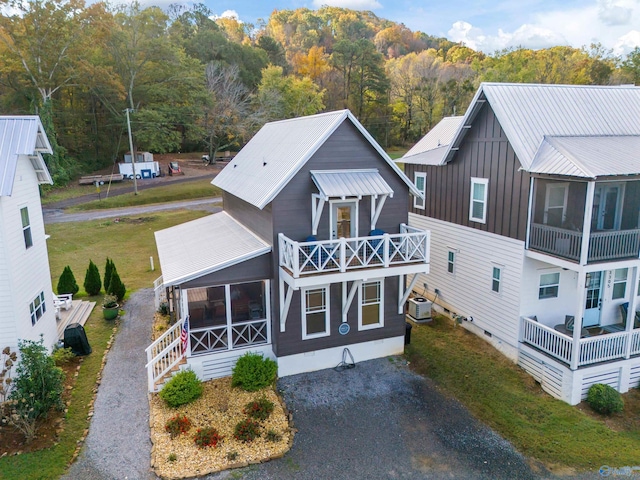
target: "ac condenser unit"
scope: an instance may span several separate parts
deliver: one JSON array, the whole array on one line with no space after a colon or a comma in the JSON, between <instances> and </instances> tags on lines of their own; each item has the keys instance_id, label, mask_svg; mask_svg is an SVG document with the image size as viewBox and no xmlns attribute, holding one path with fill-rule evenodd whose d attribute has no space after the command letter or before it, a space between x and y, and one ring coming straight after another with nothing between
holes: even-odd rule
<instances>
[{"instance_id":1,"label":"ac condenser unit","mask_svg":"<svg viewBox=\"0 0 640 480\"><path fill-rule=\"evenodd\" d=\"M431 317L432 302L423 297L415 297L408 300L408 314L416 320L423 320L430 319Z\"/></svg>"}]
</instances>

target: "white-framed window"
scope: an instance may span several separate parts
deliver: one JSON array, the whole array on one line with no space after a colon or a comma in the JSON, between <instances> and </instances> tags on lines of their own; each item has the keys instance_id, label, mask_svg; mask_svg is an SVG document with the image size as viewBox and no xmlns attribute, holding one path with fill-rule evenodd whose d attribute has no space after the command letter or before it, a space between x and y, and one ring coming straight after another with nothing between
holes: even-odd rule
<instances>
[{"instance_id":1,"label":"white-framed window","mask_svg":"<svg viewBox=\"0 0 640 480\"><path fill-rule=\"evenodd\" d=\"M417 190L425 197L426 191L426 172L414 172L414 182ZM425 208L426 199L414 196L414 208L423 209Z\"/></svg>"},{"instance_id":2,"label":"white-framed window","mask_svg":"<svg viewBox=\"0 0 640 480\"><path fill-rule=\"evenodd\" d=\"M569 183L549 183L546 188L545 197L544 220L543 219L544 224L557 227L561 227L566 219L566 212L568 199Z\"/></svg>"},{"instance_id":3,"label":"white-framed window","mask_svg":"<svg viewBox=\"0 0 640 480\"><path fill-rule=\"evenodd\" d=\"M488 179L471 177L471 190L470 203L469 220L481 223L486 223L487 196L488 194Z\"/></svg>"},{"instance_id":4,"label":"white-framed window","mask_svg":"<svg viewBox=\"0 0 640 480\"><path fill-rule=\"evenodd\" d=\"M447 272L451 274L455 274L455 266L456 252L453 250L448 250L447 253Z\"/></svg>"},{"instance_id":5,"label":"white-framed window","mask_svg":"<svg viewBox=\"0 0 640 480\"><path fill-rule=\"evenodd\" d=\"M29 218L28 207L24 207L20 209L23 234L26 248L30 248L33 244L30 222Z\"/></svg>"},{"instance_id":6,"label":"white-framed window","mask_svg":"<svg viewBox=\"0 0 640 480\"><path fill-rule=\"evenodd\" d=\"M30 304L30 313L32 325L35 325L45 312L46 310L44 292L40 292Z\"/></svg>"},{"instance_id":7,"label":"white-framed window","mask_svg":"<svg viewBox=\"0 0 640 480\"><path fill-rule=\"evenodd\" d=\"M554 298L558 297L560 275L559 271L554 273L548 273L540 275L539 291L539 299Z\"/></svg>"},{"instance_id":8,"label":"white-framed window","mask_svg":"<svg viewBox=\"0 0 640 480\"><path fill-rule=\"evenodd\" d=\"M625 298L626 292L626 287L628 272L628 268L624 268L620 269L616 269L614 272L612 299L621 299Z\"/></svg>"},{"instance_id":9,"label":"white-framed window","mask_svg":"<svg viewBox=\"0 0 640 480\"><path fill-rule=\"evenodd\" d=\"M363 330L384 327L384 281L381 280L363 282L359 287L358 293L359 301L359 317L358 322L359 330Z\"/></svg>"},{"instance_id":10,"label":"white-framed window","mask_svg":"<svg viewBox=\"0 0 640 480\"><path fill-rule=\"evenodd\" d=\"M321 286L302 290L302 336L303 340L324 337L330 335L329 306L329 286Z\"/></svg>"},{"instance_id":11,"label":"white-framed window","mask_svg":"<svg viewBox=\"0 0 640 480\"><path fill-rule=\"evenodd\" d=\"M493 266L492 269L492 279L491 288L493 292L500 293L501 289L502 275L502 268L497 266Z\"/></svg>"}]
</instances>

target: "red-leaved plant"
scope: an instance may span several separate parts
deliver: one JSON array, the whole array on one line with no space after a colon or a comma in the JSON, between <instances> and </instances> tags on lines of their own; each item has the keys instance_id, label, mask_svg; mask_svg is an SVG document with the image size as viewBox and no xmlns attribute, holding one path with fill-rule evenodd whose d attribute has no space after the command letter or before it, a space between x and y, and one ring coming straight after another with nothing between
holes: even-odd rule
<instances>
[{"instance_id":1,"label":"red-leaved plant","mask_svg":"<svg viewBox=\"0 0 640 480\"><path fill-rule=\"evenodd\" d=\"M183 434L190 430L191 426L191 422L186 415L176 415L167 421L165 425L165 429L170 435L172 439L181 434Z\"/></svg>"},{"instance_id":2,"label":"red-leaved plant","mask_svg":"<svg viewBox=\"0 0 640 480\"><path fill-rule=\"evenodd\" d=\"M217 447L218 443L222 441L223 437L217 431L217 430L211 427L206 427L197 430L194 437L194 441L199 448L212 447Z\"/></svg>"}]
</instances>

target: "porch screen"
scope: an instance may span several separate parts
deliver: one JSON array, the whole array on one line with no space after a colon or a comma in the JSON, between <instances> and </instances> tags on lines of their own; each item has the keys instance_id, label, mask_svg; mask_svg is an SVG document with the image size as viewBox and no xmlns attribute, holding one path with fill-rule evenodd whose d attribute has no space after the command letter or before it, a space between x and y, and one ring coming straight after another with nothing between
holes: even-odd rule
<instances>
[{"instance_id":1,"label":"porch screen","mask_svg":"<svg viewBox=\"0 0 640 480\"><path fill-rule=\"evenodd\" d=\"M252 282L247 283L231 285L230 288L232 323L245 322L243 321L262 319L266 318L264 282Z\"/></svg>"}]
</instances>

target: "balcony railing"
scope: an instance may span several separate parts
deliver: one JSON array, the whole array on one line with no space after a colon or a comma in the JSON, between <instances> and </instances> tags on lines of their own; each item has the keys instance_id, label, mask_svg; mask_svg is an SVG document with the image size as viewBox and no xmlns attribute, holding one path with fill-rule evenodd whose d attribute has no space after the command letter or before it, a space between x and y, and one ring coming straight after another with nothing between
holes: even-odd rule
<instances>
[{"instance_id":1,"label":"balcony railing","mask_svg":"<svg viewBox=\"0 0 640 480\"><path fill-rule=\"evenodd\" d=\"M631 230L605 231L590 233L587 262L593 262L638 257L640 250L640 228ZM582 232L564 229L547 225L532 223L530 229L529 248L570 260L579 261L581 252Z\"/></svg>"},{"instance_id":2,"label":"balcony railing","mask_svg":"<svg viewBox=\"0 0 640 480\"><path fill-rule=\"evenodd\" d=\"M233 323L230 327L225 325L200 328L190 330L190 336L191 354L196 355L224 351L258 345L266 344L269 342L267 328L268 330L268 320L263 319ZM229 330L231 333L231 344L229 341Z\"/></svg>"},{"instance_id":3,"label":"balcony railing","mask_svg":"<svg viewBox=\"0 0 640 480\"><path fill-rule=\"evenodd\" d=\"M351 270L366 268L381 268L416 263L429 263L429 232L421 230L402 224L399 234L388 234L373 236L304 242L296 242L281 234L279 236L279 264L290 271L295 279L305 275L334 272L345 272Z\"/></svg>"},{"instance_id":4,"label":"balcony railing","mask_svg":"<svg viewBox=\"0 0 640 480\"><path fill-rule=\"evenodd\" d=\"M623 332L588 337L579 339L578 359L577 366L584 366L596 363L627 358L627 352L628 342L631 342L629 356L640 354L640 330L634 330L629 333ZM522 325L522 341L569 365L573 363L573 338L528 318L523 318Z\"/></svg>"}]
</instances>

